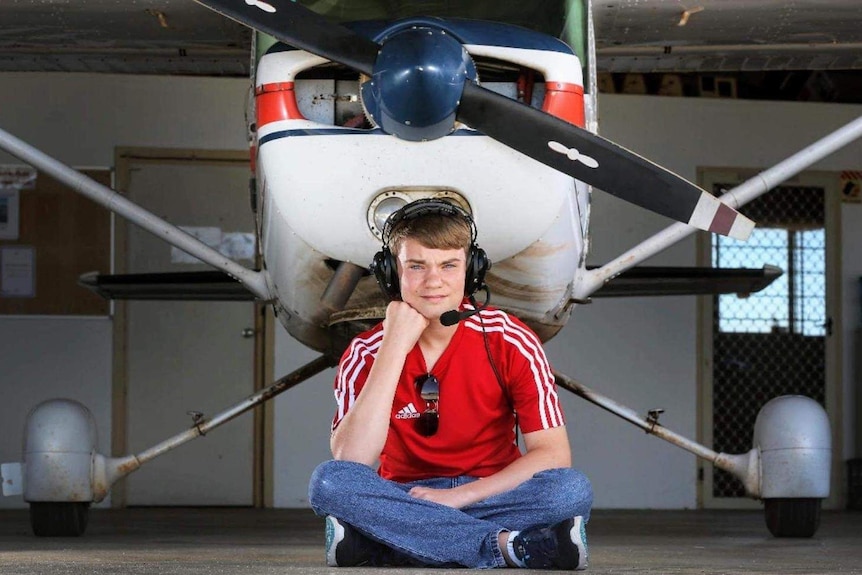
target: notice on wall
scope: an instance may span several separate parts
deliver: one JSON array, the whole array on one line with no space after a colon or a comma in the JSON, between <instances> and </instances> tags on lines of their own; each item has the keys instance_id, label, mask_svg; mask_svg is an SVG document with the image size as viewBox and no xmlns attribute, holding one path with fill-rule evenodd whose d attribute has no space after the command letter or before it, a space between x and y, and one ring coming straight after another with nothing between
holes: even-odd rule
<instances>
[{"instance_id":1,"label":"notice on wall","mask_svg":"<svg viewBox=\"0 0 862 575\"><path fill-rule=\"evenodd\" d=\"M853 203L862 203L862 171L843 171L840 175L839 188L841 192L842 201Z\"/></svg>"},{"instance_id":2,"label":"notice on wall","mask_svg":"<svg viewBox=\"0 0 862 575\"><path fill-rule=\"evenodd\" d=\"M233 260L254 260L255 246L254 234L239 232L225 232L219 227L206 227L178 226L183 230L218 252ZM204 262L179 249L171 246L171 263L180 264L194 263L199 264Z\"/></svg>"},{"instance_id":3,"label":"notice on wall","mask_svg":"<svg viewBox=\"0 0 862 575\"><path fill-rule=\"evenodd\" d=\"M0 297L9 297L30 298L35 297L36 292L35 287L35 249L30 246L2 246L0 250Z\"/></svg>"}]
</instances>

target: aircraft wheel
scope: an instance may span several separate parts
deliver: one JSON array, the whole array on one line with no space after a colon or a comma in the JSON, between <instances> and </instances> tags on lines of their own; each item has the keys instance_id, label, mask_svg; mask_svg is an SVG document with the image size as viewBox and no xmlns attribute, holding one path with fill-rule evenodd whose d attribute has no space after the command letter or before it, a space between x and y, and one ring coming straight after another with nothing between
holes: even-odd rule
<instances>
[{"instance_id":1,"label":"aircraft wheel","mask_svg":"<svg viewBox=\"0 0 862 575\"><path fill-rule=\"evenodd\" d=\"M31 526L35 535L41 537L74 537L81 536L86 529L89 513L90 502L30 502L30 514Z\"/></svg>"},{"instance_id":2,"label":"aircraft wheel","mask_svg":"<svg viewBox=\"0 0 862 575\"><path fill-rule=\"evenodd\" d=\"M768 529L776 537L792 537L803 538L812 537L819 527L821 506L822 500L818 498L775 498L764 500L765 506L765 517Z\"/></svg>"}]
</instances>

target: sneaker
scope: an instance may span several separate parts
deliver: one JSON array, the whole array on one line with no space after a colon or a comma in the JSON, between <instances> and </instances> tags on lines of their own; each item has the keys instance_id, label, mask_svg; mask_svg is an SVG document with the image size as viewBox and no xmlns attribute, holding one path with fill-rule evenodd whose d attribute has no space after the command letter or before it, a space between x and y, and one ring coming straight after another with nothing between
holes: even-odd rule
<instances>
[{"instance_id":1,"label":"sneaker","mask_svg":"<svg viewBox=\"0 0 862 575\"><path fill-rule=\"evenodd\" d=\"M368 565L371 558L371 554L365 542L370 541L347 523L341 521L330 515L325 518L325 534L326 564L330 567L342 567Z\"/></svg>"},{"instance_id":2,"label":"sneaker","mask_svg":"<svg viewBox=\"0 0 862 575\"><path fill-rule=\"evenodd\" d=\"M325 520L325 535L326 563L328 567L372 566L376 567L389 566L415 566L419 564L407 556L367 537L350 525L328 514Z\"/></svg>"},{"instance_id":3,"label":"sneaker","mask_svg":"<svg viewBox=\"0 0 862 575\"><path fill-rule=\"evenodd\" d=\"M580 516L575 517L549 527L529 529L521 532L516 535L513 542L513 547L517 558L529 568L536 569L582 570L586 568L588 563L588 551L584 519Z\"/></svg>"}]
</instances>

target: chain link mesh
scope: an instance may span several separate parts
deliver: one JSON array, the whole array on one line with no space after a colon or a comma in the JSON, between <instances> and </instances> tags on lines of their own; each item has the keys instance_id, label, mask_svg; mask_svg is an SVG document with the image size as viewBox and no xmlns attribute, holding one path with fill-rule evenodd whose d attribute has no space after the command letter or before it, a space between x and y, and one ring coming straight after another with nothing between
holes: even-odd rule
<instances>
[{"instance_id":1,"label":"chain link mesh","mask_svg":"<svg viewBox=\"0 0 862 575\"><path fill-rule=\"evenodd\" d=\"M752 448L752 434L757 414L766 401L781 395L796 394L808 396L823 404L825 393L825 335L828 328L825 310L825 270L824 189L819 187L790 186L778 188L753 202L744 212L759 224L747 242L739 242L725 237L713 236L712 255L713 266L729 268L758 268L768 264L779 266L786 272L767 288L744 299L729 295L715 296L713 333L713 449L726 453L745 453ZM745 497L744 487L735 477L719 469L713 469L713 496L717 498ZM733 185L717 184L716 193Z\"/></svg>"}]
</instances>

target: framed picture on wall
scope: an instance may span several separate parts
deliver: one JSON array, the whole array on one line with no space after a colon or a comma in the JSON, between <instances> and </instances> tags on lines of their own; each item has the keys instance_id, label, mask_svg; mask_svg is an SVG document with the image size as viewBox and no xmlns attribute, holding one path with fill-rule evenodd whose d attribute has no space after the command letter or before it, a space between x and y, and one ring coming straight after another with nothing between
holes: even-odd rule
<instances>
[{"instance_id":1,"label":"framed picture on wall","mask_svg":"<svg viewBox=\"0 0 862 575\"><path fill-rule=\"evenodd\" d=\"M19 190L15 188L0 188L0 239L7 240L17 240L19 236Z\"/></svg>"}]
</instances>

